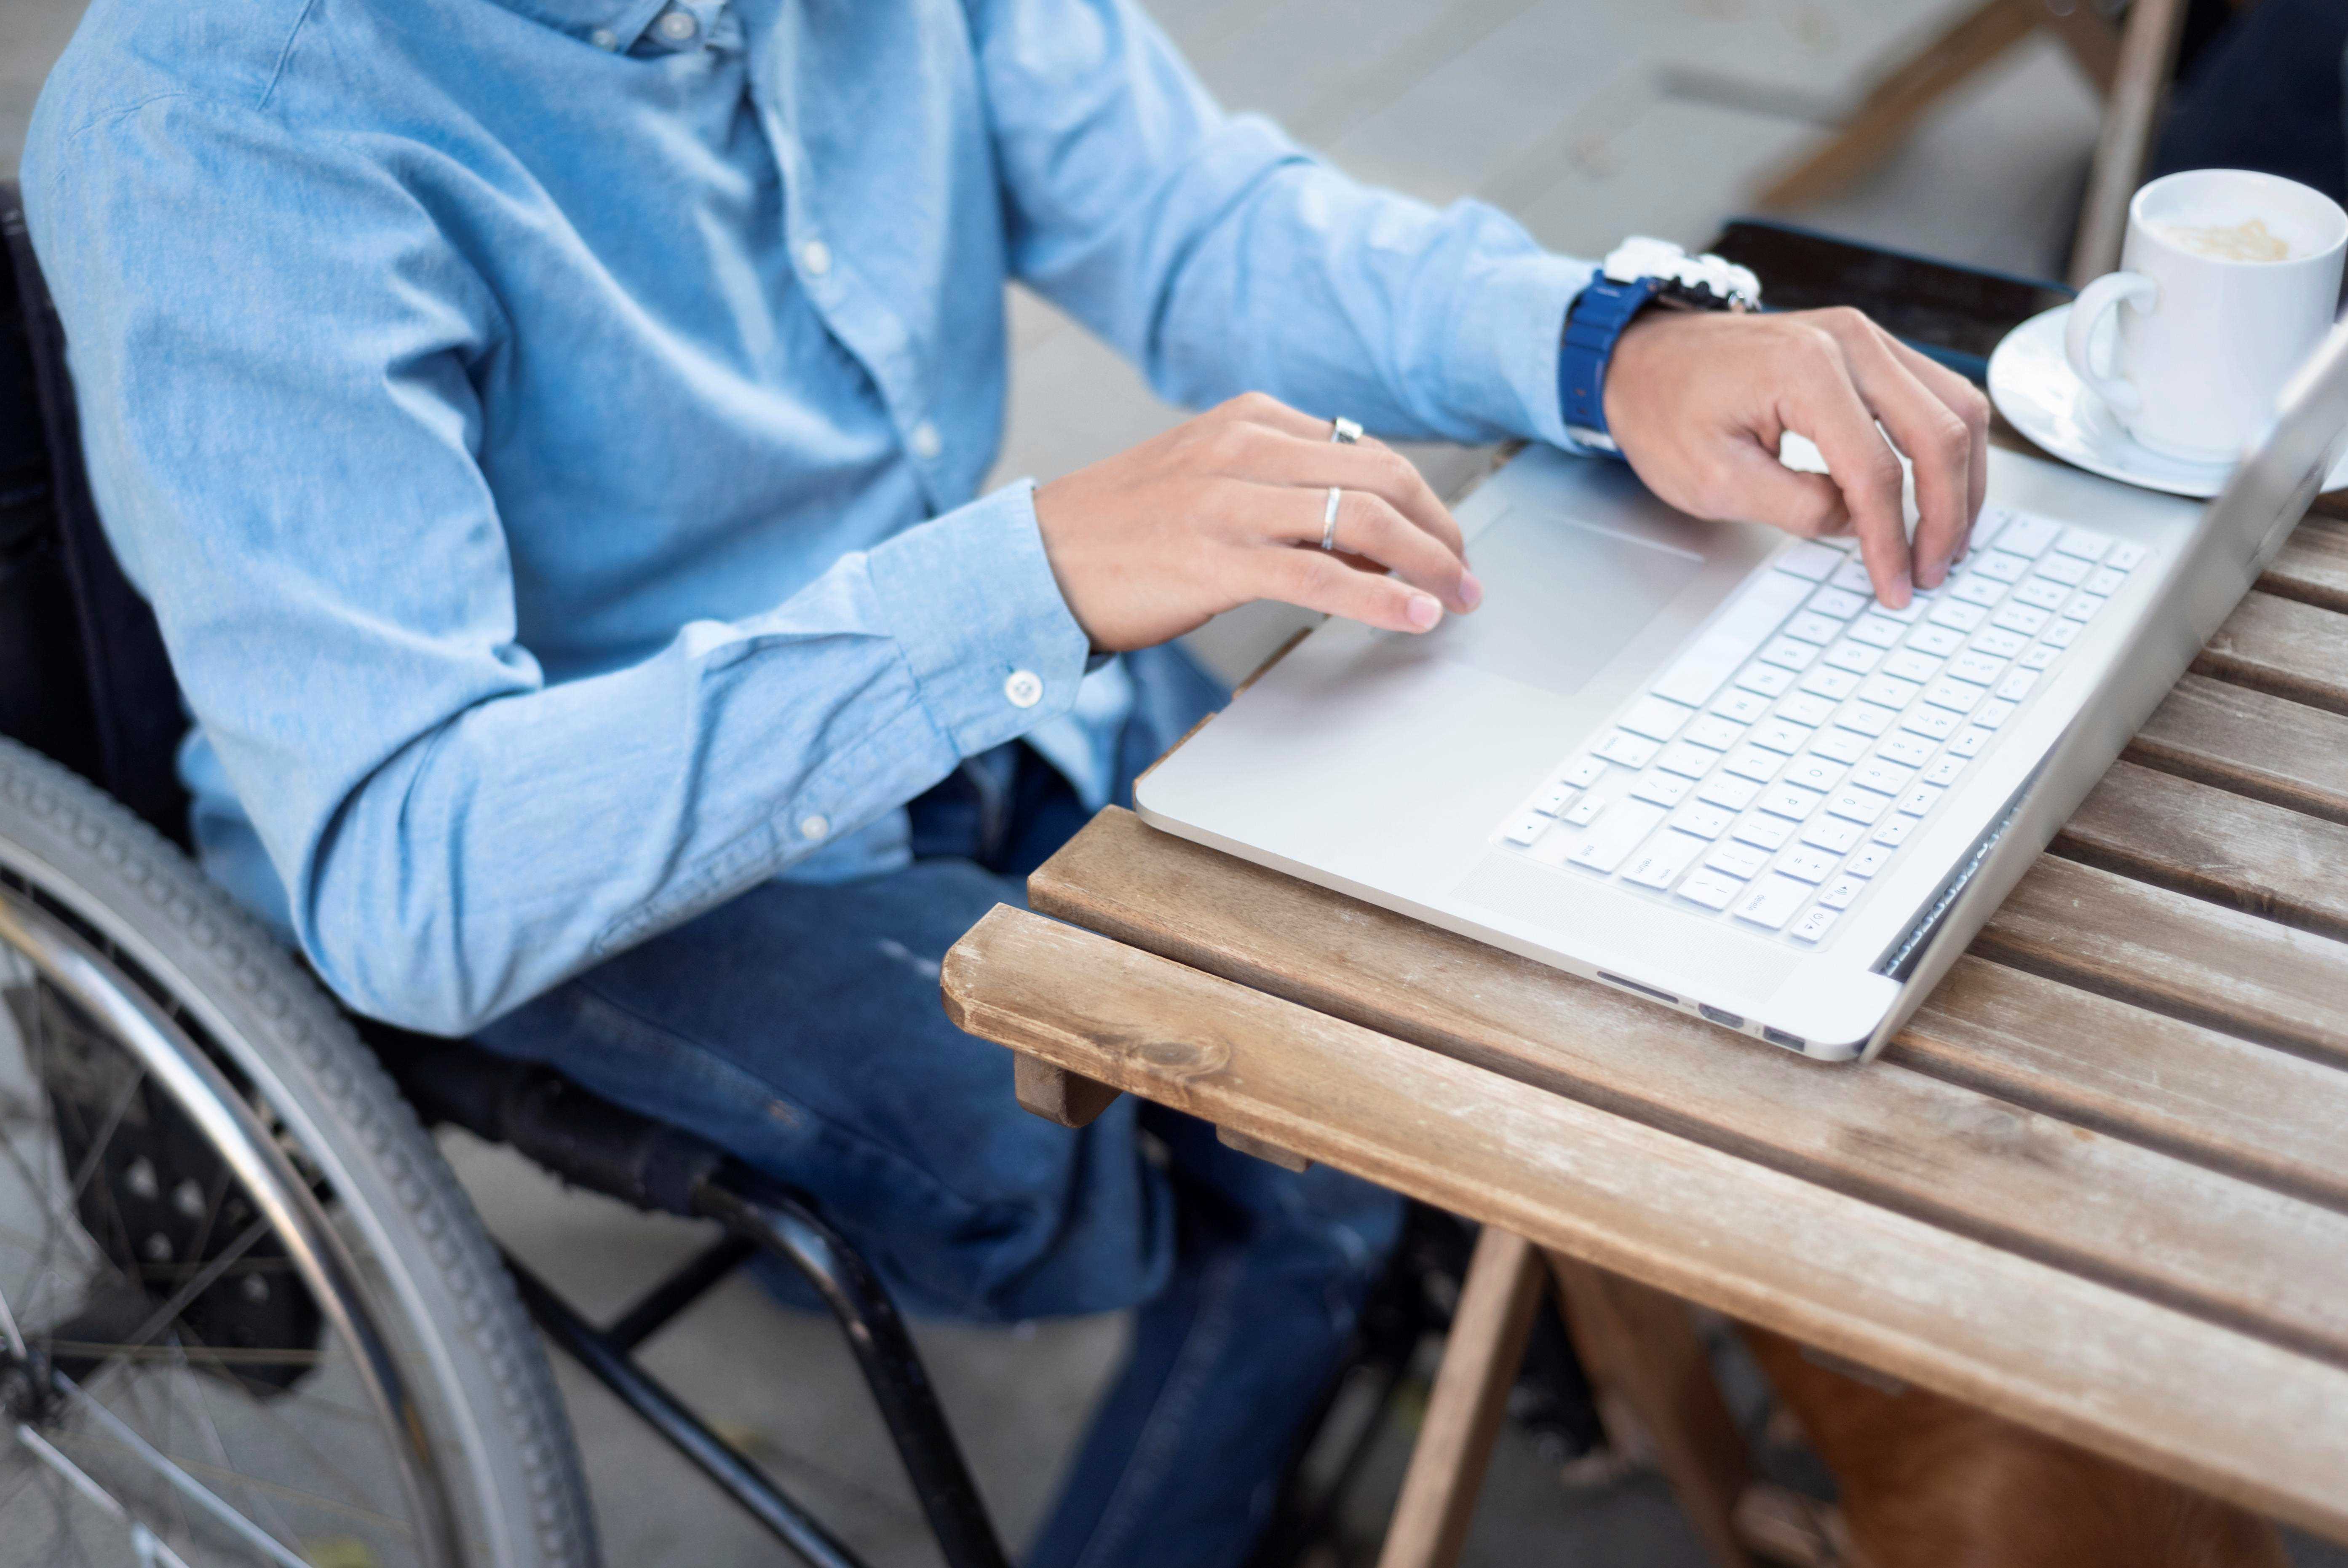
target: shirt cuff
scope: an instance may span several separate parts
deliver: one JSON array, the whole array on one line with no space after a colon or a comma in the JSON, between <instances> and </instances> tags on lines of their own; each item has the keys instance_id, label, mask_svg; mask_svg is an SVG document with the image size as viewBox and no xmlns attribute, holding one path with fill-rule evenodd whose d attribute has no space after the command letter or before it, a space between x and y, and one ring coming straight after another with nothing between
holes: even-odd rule
<instances>
[{"instance_id":1,"label":"shirt cuff","mask_svg":"<svg viewBox=\"0 0 2348 1568\"><path fill-rule=\"evenodd\" d=\"M867 553L868 572L885 627L897 641L915 680L920 701L963 758L989 750L1072 708L1090 655L1089 641L1065 602L1045 552L1034 505L1034 481L1025 479L882 542Z\"/></svg>"},{"instance_id":2,"label":"shirt cuff","mask_svg":"<svg viewBox=\"0 0 2348 1568\"><path fill-rule=\"evenodd\" d=\"M1499 423L1540 441L1587 456L1598 451L1573 440L1566 432L1559 388L1559 357L1567 311L1599 270L1594 263L1554 254L1538 253L1497 258L1473 287L1463 292L1462 308L1452 340L1457 346L1452 378L1462 407L1492 412Z\"/></svg>"}]
</instances>

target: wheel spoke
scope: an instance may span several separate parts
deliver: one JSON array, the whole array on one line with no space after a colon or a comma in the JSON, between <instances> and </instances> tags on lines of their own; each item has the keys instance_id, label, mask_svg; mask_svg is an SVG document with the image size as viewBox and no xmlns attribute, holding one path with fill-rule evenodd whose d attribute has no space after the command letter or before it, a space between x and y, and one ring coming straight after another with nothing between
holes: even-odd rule
<instances>
[{"instance_id":1,"label":"wheel spoke","mask_svg":"<svg viewBox=\"0 0 2348 1568\"><path fill-rule=\"evenodd\" d=\"M99 1511L125 1525L130 1532L133 1547L140 1563L160 1563L168 1568L189 1568L178 1553L130 1514L124 1506L69 1459L26 1425L19 1424L15 1429L16 1440ZM308 1568L296 1558L291 1558L293 1568ZM58 1509L59 1519L65 1521L64 1510ZM81 1554L77 1533L76 1552Z\"/></svg>"}]
</instances>

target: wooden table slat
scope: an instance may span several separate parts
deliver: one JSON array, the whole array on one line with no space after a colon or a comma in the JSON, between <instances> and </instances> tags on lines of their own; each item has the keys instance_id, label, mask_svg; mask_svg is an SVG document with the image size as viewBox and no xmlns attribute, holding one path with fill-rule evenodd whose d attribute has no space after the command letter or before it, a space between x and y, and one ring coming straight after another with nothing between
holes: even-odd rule
<instances>
[{"instance_id":1,"label":"wooden table slat","mask_svg":"<svg viewBox=\"0 0 2348 1568\"><path fill-rule=\"evenodd\" d=\"M2129 1287L2348 1363L2348 1215L2023 1105L1993 1100L1962 1083L1881 1063L1856 1072L1826 1069L1777 1048L1728 1036L1690 1016L1151 830L1128 813L1104 813L1030 880L1033 907L1123 942L1526 1083L1720 1147L1818 1183ZM2284 1115L2302 1119L2289 1175L2296 1191L2336 1196L2348 1182L2348 1075L2302 1062L2309 1095ZM2130 1008L2085 996L2078 1009L2127 1036ZM2248 1169L2249 1130L2237 1128L2221 1156L2233 1170ZM2189 1058L2196 1041L2172 1030L2169 1049ZM2160 1133L2190 1116L2172 1102ZM2189 1031L2225 1055L2241 1047Z\"/></svg>"},{"instance_id":2,"label":"wooden table slat","mask_svg":"<svg viewBox=\"0 0 2348 1568\"><path fill-rule=\"evenodd\" d=\"M2334 513L2330 516L2312 515L2302 521L2257 584L2261 591L2348 613L2348 490L2319 499L2317 510Z\"/></svg>"},{"instance_id":3,"label":"wooden table slat","mask_svg":"<svg viewBox=\"0 0 2348 1568\"><path fill-rule=\"evenodd\" d=\"M2196 672L2333 711L2348 713L2348 614L2253 590L2211 638L2193 665Z\"/></svg>"},{"instance_id":4,"label":"wooden table slat","mask_svg":"<svg viewBox=\"0 0 2348 1568\"><path fill-rule=\"evenodd\" d=\"M2188 674L2127 746L2127 759L2288 809L2348 824L2348 717L2225 682Z\"/></svg>"},{"instance_id":5,"label":"wooden table slat","mask_svg":"<svg viewBox=\"0 0 2348 1568\"><path fill-rule=\"evenodd\" d=\"M1529 1096L1500 1077L1096 934L1002 906L949 953L942 978L950 1016L968 1031L1283 1146L1592 1263L2311 1529L2348 1537L2348 1371L1560 1095ZM1869 1075L1832 1075L1846 1088Z\"/></svg>"}]
</instances>

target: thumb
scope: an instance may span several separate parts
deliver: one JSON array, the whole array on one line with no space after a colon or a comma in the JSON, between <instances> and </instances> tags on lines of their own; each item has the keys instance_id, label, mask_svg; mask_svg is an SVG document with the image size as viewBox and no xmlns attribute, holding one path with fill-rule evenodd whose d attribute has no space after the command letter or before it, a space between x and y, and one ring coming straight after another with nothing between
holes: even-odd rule
<instances>
[{"instance_id":1,"label":"thumb","mask_svg":"<svg viewBox=\"0 0 2348 1568\"><path fill-rule=\"evenodd\" d=\"M1756 439L1743 438L1729 442L1725 492L1735 496L1738 520L1766 524L1804 538L1846 531L1851 521L1840 490L1828 474L1790 469Z\"/></svg>"}]
</instances>

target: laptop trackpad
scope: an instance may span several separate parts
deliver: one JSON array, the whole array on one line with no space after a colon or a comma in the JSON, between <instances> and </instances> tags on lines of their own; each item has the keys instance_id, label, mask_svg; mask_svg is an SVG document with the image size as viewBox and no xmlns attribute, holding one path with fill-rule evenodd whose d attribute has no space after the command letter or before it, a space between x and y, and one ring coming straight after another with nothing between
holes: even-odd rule
<instances>
[{"instance_id":1,"label":"laptop trackpad","mask_svg":"<svg viewBox=\"0 0 2348 1568\"><path fill-rule=\"evenodd\" d=\"M1704 558L1692 551L1519 506L1481 531L1471 546L1471 561L1488 593L1478 614L1448 618L1433 639L1437 655L1568 696L1578 691L1697 576Z\"/></svg>"}]
</instances>

